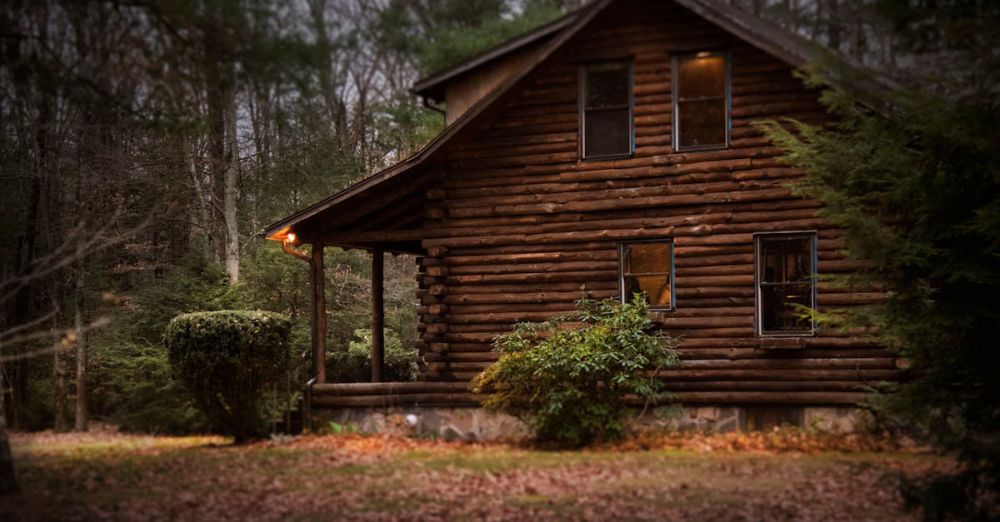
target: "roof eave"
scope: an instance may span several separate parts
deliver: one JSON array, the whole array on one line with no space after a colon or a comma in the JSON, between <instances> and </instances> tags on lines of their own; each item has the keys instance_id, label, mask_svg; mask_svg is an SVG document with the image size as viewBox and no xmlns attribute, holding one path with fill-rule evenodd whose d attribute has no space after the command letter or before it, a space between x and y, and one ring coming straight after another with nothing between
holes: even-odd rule
<instances>
[{"instance_id":1,"label":"roof eave","mask_svg":"<svg viewBox=\"0 0 1000 522\"><path fill-rule=\"evenodd\" d=\"M509 40L467 59L460 63L443 71L438 72L417 81L410 90L415 94L424 97L429 97L439 102L443 98L444 88L447 82L472 71L494 60L560 31L572 23L582 10L577 10L533 30Z\"/></svg>"}]
</instances>

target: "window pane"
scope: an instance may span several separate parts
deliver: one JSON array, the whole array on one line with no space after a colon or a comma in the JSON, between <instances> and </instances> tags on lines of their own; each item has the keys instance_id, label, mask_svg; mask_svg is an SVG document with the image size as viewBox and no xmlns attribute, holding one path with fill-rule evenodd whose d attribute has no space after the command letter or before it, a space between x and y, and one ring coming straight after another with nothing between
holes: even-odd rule
<instances>
[{"instance_id":1,"label":"window pane","mask_svg":"<svg viewBox=\"0 0 1000 522\"><path fill-rule=\"evenodd\" d=\"M811 285L807 284L761 286L761 308L762 330L766 332L797 331L810 331L812 327L811 320L802 307L811 307Z\"/></svg>"},{"instance_id":2,"label":"window pane","mask_svg":"<svg viewBox=\"0 0 1000 522\"><path fill-rule=\"evenodd\" d=\"M698 53L678 58L678 70L679 94L680 99L710 96L725 96L725 58L723 54Z\"/></svg>"},{"instance_id":3,"label":"window pane","mask_svg":"<svg viewBox=\"0 0 1000 522\"><path fill-rule=\"evenodd\" d=\"M726 139L726 99L721 99L697 101L678 102L678 108L679 112L678 123L680 135L678 141L681 147L692 147L714 145L725 145Z\"/></svg>"},{"instance_id":4,"label":"window pane","mask_svg":"<svg viewBox=\"0 0 1000 522\"><path fill-rule=\"evenodd\" d=\"M629 146L630 137L629 112L627 108L612 110L588 111L585 115L585 142L584 153L587 157L607 155L622 155L630 153Z\"/></svg>"},{"instance_id":5,"label":"window pane","mask_svg":"<svg viewBox=\"0 0 1000 522\"><path fill-rule=\"evenodd\" d=\"M633 295L637 293L645 295L647 303L651 306L658 307L669 307L671 303L671 293L669 275L644 276L626 276L624 281L626 299L631 299Z\"/></svg>"},{"instance_id":6,"label":"window pane","mask_svg":"<svg viewBox=\"0 0 1000 522\"><path fill-rule=\"evenodd\" d=\"M797 238L770 238L762 240L761 245L762 266L760 275L763 282L784 282L809 281L813 274L812 261L812 239L807 237Z\"/></svg>"},{"instance_id":7,"label":"window pane","mask_svg":"<svg viewBox=\"0 0 1000 522\"><path fill-rule=\"evenodd\" d=\"M808 309L814 306L814 293L815 273L814 256L815 235L811 234L786 236L780 235L762 236L758 237L758 271L760 327L762 333L780 333L811 332L813 327L812 320L808 314Z\"/></svg>"},{"instance_id":8,"label":"window pane","mask_svg":"<svg viewBox=\"0 0 1000 522\"><path fill-rule=\"evenodd\" d=\"M586 108L598 108L612 106L627 106L629 102L629 88L628 68L624 66L618 66L614 68L604 68L588 69L586 73L586 91L587 95Z\"/></svg>"},{"instance_id":9,"label":"window pane","mask_svg":"<svg viewBox=\"0 0 1000 522\"><path fill-rule=\"evenodd\" d=\"M670 273L672 262L672 243L668 241L656 241L654 242L640 242L624 244L621 258L623 278L623 299L628 300L638 293L645 296L647 302L651 307L668 308L672 306L672 293Z\"/></svg>"},{"instance_id":10,"label":"window pane","mask_svg":"<svg viewBox=\"0 0 1000 522\"><path fill-rule=\"evenodd\" d=\"M670 267L670 252L671 244L667 242L652 242L648 243L637 243L626 245L627 252L625 272L629 273L669 273Z\"/></svg>"}]
</instances>

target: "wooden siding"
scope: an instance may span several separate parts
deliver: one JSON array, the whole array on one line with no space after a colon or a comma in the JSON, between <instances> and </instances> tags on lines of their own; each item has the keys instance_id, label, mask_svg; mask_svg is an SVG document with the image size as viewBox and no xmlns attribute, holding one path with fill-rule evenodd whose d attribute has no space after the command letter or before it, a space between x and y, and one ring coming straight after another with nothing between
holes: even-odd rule
<instances>
[{"instance_id":1,"label":"wooden siding","mask_svg":"<svg viewBox=\"0 0 1000 522\"><path fill-rule=\"evenodd\" d=\"M789 117L815 123L827 120L816 94L805 89L787 66L671 2L619 1L542 67L488 126L475 131L450 149L441 166L444 181L427 190L423 246L429 254L420 261L420 347L425 359L424 381L468 381L497 357L490 351L492 338L518 321L538 320L572 309L583 285L588 296L597 298L618 296L617 240L674 237L676 262L676 311L656 313L656 322L686 340L679 349L684 368L662 373L669 386L686 403L848 404L859 400L861 387L900 377L892 355L859 332L837 332L821 328L815 337L767 340L754 336L753 232L815 230L818 235L818 269L821 274L844 273L857 267L843 257L843 233L816 215L819 203L794 197L786 184L802 174L778 161L779 149L771 145L752 124L754 120ZM732 52L732 145L726 149L679 153L671 151L670 51L725 48ZM635 156L615 161L580 161L578 150L577 69L582 61L612 57L634 59ZM817 302L821 310L832 306L869 303L885 297L875 290L847 293L820 282Z\"/></svg>"},{"instance_id":2,"label":"wooden siding","mask_svg":"<svg viewBox=\"0 0 1000 522\"><path fill-rule=\"evenodd\" d=\"M484 66L478 70L450 82L446 88L445 123L449 125L459 118L471 107L491 91L510 77L520 68L524 67L536 57L541 48L541 42L537 42L522 49L517 50Z\"/></svg>"}]
</instances>

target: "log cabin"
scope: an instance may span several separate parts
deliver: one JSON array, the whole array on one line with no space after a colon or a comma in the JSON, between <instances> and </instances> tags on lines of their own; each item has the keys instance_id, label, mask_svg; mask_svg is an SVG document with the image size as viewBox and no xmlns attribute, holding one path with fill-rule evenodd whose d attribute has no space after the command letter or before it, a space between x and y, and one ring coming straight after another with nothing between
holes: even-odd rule
<instances>
[{"instance_id":1,"label":"log cabin","mask_svg":"<svg viewBox=\"0 0 1000 522\"><path fill-rule=\"evenodd\" d=\"M820 203L793 195L788 184L803 174L780 161L781 152L754 125L754 121L792 118L817 125L831 120L817 96L792 73L814 59L814 50L791 34L711 0L597 0L588 6L415 84L413 91L430 106L442 107L447 127L418 153L266 228L265 237L282 242L288 252L310 259L313 288L313 353L316 361L326 360L323 247L361 248L372 251L372 384L326 384L324 365L316 362L308 390L312 408L476 405L467 383L495 359L490 342L516 322L540 320L572 310L579 296L626 299L638 292L646 297L656 325L684 339L678 350L683 365L661 376L686 408L737 411L744 426L776 409L783 420L808 422L809 411L838 411L858 404L867 387L901 378L894 355L860 332L833 331L802 317L800 306L819 310L874 302L885 297L876 291L850 292L822 282L821 275L853 271L858 265L845 257L843 233L817 214ZM385 253L413 254L418 258L421 379L413 383L382 383L382 260Z\"/></svg>"}]
</instances>

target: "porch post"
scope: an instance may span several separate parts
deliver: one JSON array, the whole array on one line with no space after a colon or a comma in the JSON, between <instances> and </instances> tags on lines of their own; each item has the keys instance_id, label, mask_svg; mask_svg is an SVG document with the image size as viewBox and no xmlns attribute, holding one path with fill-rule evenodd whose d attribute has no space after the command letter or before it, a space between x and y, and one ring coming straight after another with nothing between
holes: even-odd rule
<instances>
[{"instance_id":1,"label":"porch post","mask_svg":"<svg viewBox=\"0 0 1000 522\"><path fill-rule=\"evenodd\" d=\"M324 258L323 245L319 243L312 243L310 267L310 274L312 293L312 326L311 330L313 357L314 376L317 383L326 383L325 363L326 359L326 312Z\"/></svg>"},{"instance_id":2,"label":"porch post","mask_svg":"<svg viewBox=\"0 0 1000 522\"><path fill-rule=\"evenodd\" d=\"M371 355L372 367L371 378L372 382L382 382L384 372L384 303L383 294L384 252L381 247L373 247L372 252L372 279L371 283L372 291L372 338Z\"/></svg>"}]
</instances>

